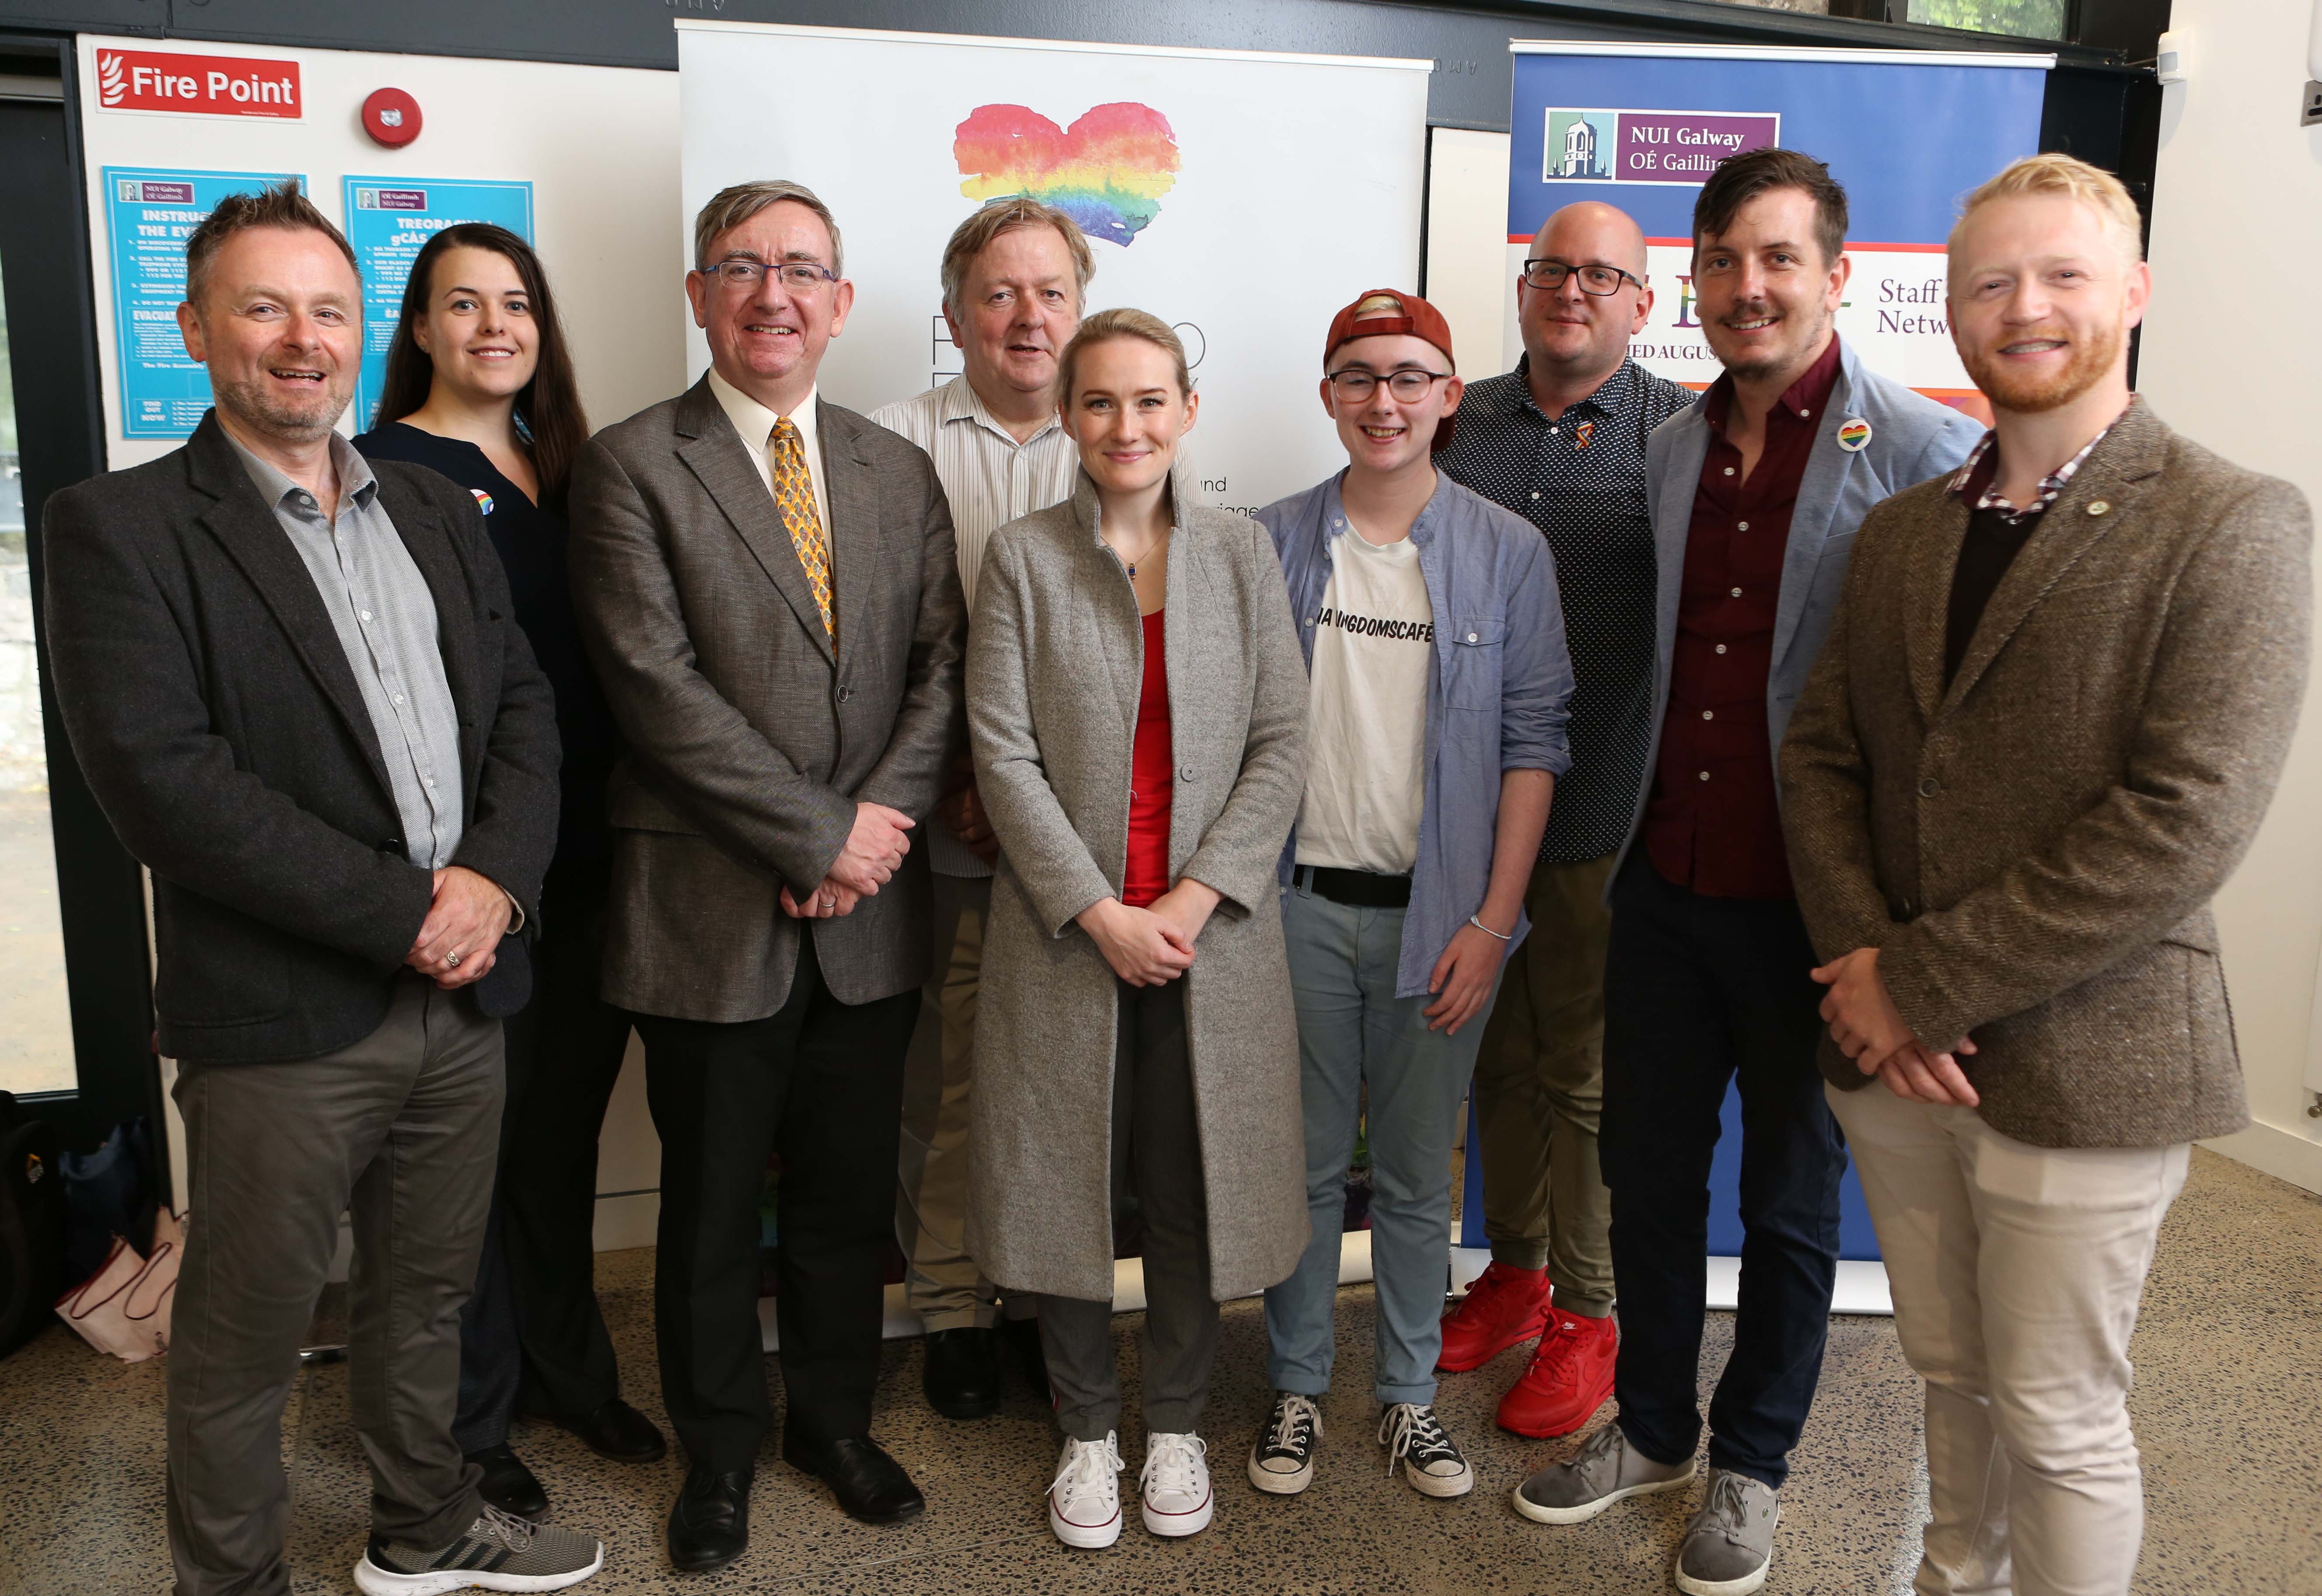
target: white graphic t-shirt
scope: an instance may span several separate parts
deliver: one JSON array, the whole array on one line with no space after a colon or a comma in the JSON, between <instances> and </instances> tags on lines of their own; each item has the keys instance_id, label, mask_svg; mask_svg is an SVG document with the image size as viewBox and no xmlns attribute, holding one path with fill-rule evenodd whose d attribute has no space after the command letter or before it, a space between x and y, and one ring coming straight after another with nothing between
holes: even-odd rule
<instances>
[{"instance_id":1,"label":"white graphic t-shirt","mask_svg":"<svg viewBox=\"0 0 2322 1596\"><path fill-rule=\"evenodd\" d=\"M1298 863L1390 874L1409 873L1415 862L1424 790L1424 731L1435 623L1416 548L1409 540L1374 546L1349 525L1332 543L1333 570L1312 626L1314 637L1310 687L1309 767L1294 856Z\"/></svg>"}]
</instances>

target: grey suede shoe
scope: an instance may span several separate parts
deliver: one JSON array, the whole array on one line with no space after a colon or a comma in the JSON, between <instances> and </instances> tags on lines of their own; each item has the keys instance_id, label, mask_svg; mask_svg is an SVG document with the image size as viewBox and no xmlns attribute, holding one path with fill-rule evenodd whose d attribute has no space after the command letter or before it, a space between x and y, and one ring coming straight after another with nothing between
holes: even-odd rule
<instances>
[{"instance_id":1,"label":"grey suede shoe","mask_svg":"<svg viewBox=\"0 0 2322 1596\"><path fill-rule=\"evenodd\" d=\"M1767 1577L1779 1514L1778 1491L1756 1480L1735 1473L1711 1468L1703 1502L1693 1517L1680 1545L1675 1576L1676 1586L1688 1596L1748 1596L1760 1588Z\"/></svg>"},{"instance_id":2,"label":"grey suede shoe","mask_svg":"<svg viewBox=\"0 0 2322 1596\"><path fill-rule=\"evenodd\" d=\"M1676 1465L1658 1464L1632 1448L1617 1423L1609 1423L1594 1434L1572 1458L1532 1475L1513 1494L1513 1504L1518 1512L1537 1522L1568 1526L1590 1519L1621 1500L1683 1486L1694 1478L1696 1464L1691 1457Z\"/></svg>"}]
</instances>

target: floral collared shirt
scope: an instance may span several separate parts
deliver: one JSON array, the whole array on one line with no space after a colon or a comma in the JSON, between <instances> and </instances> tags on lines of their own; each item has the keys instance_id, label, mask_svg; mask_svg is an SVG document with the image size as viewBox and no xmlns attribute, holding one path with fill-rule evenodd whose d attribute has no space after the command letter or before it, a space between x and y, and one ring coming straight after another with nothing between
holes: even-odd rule
<instances>
[{"instance_id":1,"label":"floral collared shirt","mask_svg":"<svg viewBox=\"0 0 2322 1596\"><path fill-rule=\"evenodd\" d=\"M2095 448L2112 429L2108 426L2061 466L2041 480L2038 494L2028 506L2017 507L1997 489L1998 462L1996 432L1988 431L1953 476L1946 491L1968 498L1972 511L1993 511L2010 525L2018 524L2050 507Z\"/></svg>"}]
</instances>

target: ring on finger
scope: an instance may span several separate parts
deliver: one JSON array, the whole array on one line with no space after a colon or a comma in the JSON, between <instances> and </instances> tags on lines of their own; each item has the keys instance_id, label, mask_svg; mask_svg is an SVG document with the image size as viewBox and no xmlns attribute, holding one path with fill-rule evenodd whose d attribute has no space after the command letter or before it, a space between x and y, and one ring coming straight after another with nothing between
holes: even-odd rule
<instances>
[{"instance_id":1,"label":"ring on finger","mask_svg":"<svg viewBox=\"0 0 2322 1596\"><path fill-rule=\"evenodd\" d=\"M445 956L446 967L454 968L458 967L462 961L462 955L459 951L454 950L448 953Z\"/></svg>"}]
</instances>

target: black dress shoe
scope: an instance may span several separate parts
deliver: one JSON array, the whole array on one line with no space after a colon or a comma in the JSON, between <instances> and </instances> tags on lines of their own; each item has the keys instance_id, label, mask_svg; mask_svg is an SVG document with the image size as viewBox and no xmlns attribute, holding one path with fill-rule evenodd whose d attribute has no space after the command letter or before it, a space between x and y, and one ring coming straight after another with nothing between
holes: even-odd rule
<instances>
[{"instance_id":1,"label":"black dress shoe","mask_svg":"<svg viewBox=\"0 0 2322 1596\"><path fill-rule=\"evenodd\" d=\"M980 1418L994 1412L999 1405L1001 1369L997 1330L971 1326L930 1332L926 1336L923 1389L929 1405L945 1417L957 1420Z\"/></svg>"},{"instance_id":2,"label":"black dress shoe","mask_svg":"<svg viewBox=\"0 0 2322 1596\"><path fill-rule=\"evenodd\" d=\"M582 1440L594 1452L614 1461L640 1464L658 1461L666 1455L666 1443L661 1432L644 1414L617 1397L581 1415L561 1418L555 1421Z\"/></svg>"},{"instance_id":3,"label":"black dress shoe","mask_svg":"<svg viewBox=\"0 0 2322 1596\"><path fill-rule=\"evenodd\" d=\"M1053 1402L1053 1395L1048 1381L1043 1347L1036 1318L1002 1319L1001 1331L1026 1382L1035 1396L1044 1402Z\"/></svg>"},{"instance_id":4,"label":"black dress shoe","mask_svg":"<svg viewBox=\"0 0 2322 1596\"><path fill-rule=\"evenodd\" d=\"M896 1524L919 1515L926 1507L925 1499L903 1468L868 1437L851 1437L817 1446L784 1435L782 1459L792 1466L819 1478L831 1488L842 1509L858 1521L873 1524Z\"/></svg>"},{"instance_id":5,"label":"black dress shoe","mask_svg":"<svg viewBox=\"0 0 2322 1596\"><path fill-rule=\"evenodd\" d=\"M548 1501L543 1486L508 1445L505 1443L466 1455L466 1461L479 1466L482 1472L478 1489L486 1504L525 1519L538 1518L547 1511Z\"/></svg>"},{"instance_id":6,"label":"black dress shoe","mask_svg":"<svg viewBox=\"0 0 2322 1596\"><path fill-rule=\"evenodd\" d=\"M718 1473L697 1468L690 1471L671 1513L668 1529L669 1554L674 1568L683 1572L708 1572L732 1563L747 1546L752 1470Z\"/></svg>"}]
</instances>

